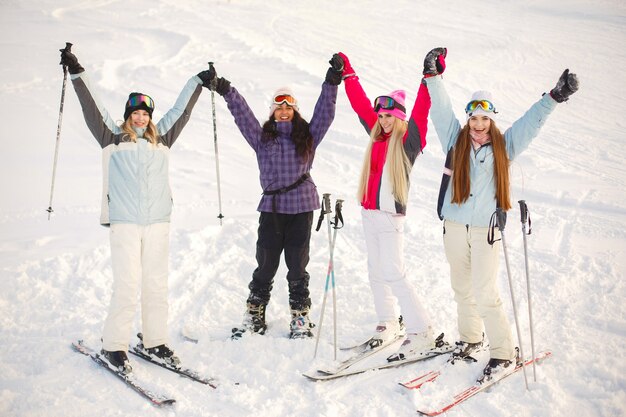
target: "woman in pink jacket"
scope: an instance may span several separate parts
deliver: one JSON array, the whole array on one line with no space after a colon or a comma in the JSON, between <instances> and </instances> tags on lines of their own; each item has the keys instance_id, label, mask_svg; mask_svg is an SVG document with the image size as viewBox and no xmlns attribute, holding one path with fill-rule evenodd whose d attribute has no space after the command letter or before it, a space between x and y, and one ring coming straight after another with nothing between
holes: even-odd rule
<instances>
[{"instance_id":1,"label":"woman in pink jacket","mask_svg":"<svg viewBox=\"0 0 626 417\"><path fill-rule=\"evenodd\" d=\"M366 151L357 195L362 207L362 218L368 256L368 270L375 308L379 322L374 334L369 341L369 348L374 349L390 344L404 335L403 324L395 310L398 303L406 329L406 338L397 353L389 357L389 361L402 360L413 354L431 349L442 344L442 336L435 341L429 317L419 300L415 290L407 279L403 260L405 216L409 189L409 175L416 159L426 145L427 118L430 107L430 97L424 84L420 85L413 109L408 122L405 104L405 91L396 90L387 95L377 97L372 105L361 85L359 79L345 54L339 53L344 61L343 78L348 99L370 138Z\"/></svg>"}]
</instances>

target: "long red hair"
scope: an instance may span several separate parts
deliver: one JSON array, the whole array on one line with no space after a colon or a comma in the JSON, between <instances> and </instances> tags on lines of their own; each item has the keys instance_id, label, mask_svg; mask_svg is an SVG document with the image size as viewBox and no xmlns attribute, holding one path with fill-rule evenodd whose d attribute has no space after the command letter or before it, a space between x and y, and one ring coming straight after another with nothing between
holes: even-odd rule
<instances>
[{"instance_id":1,"label":"long red hair","mask_svg":"<svg viewBox=\"0 0 626 417\"><path fill-rule=\"evenodd\" d=\"M470 179L470 163L469 156L472 151L472 143L469 131L469 124L466 124L459 134L454 148L453 161L452 194L452 203L461 204L465 203L469 197L471 188ZM496 126L494 121L491 120L489 131L494 158L494 177L496 188L496 198L498 206L506 211L511 208L510 195L509 160L503 135Z\"/></svg>"}]
</instances>

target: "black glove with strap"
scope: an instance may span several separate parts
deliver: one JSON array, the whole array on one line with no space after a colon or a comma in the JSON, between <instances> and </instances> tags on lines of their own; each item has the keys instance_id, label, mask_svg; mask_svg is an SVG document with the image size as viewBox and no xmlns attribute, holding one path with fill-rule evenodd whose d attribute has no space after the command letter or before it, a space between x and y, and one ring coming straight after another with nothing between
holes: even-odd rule
<instances>
[{"instance_id":1,"label":"black glove with strap","mask_svg":"<svg viewBox=\"0 0 626 417\"><path fill-rule=\"evenodd\" d=\"M434 76L441 74L445 71L446 64L445 63L445 59L447 55L447 48L442 47L438 47L431 50L425 57L424 62L423 74L426 78Z\"/></svg>"},{"instance_id":2,"label":"black glove with strap","mask_svg":"<svg viewBox=\"0 0 626 417\"><path fill-rule=\"evenodd\" d=\"M60 49L61 55L61 60L60 64L67 67L70 74L76 74L84 72L84 68L80 65L77 58L70 50L71 44L67 44L66 48Z\"/></svg>"},{"instance_id":3,"label":"black glove with strap","mask_svg":"<svg viewBox=\"0 0 626 417\"><path fill-rule=\"evenodd\" d=\"M204 70L196 75L203 81L203 87L207 88L210 90L215 91L222 96L229 92L230 86L230 82L222 77L218 77L215 69L212 64L208 70Z\"/></svg>"},{"instance_id":4,"label":"black glove with strap","mask_svg":"<svg viewBox=\"0 0 626 417\"><path fill-rule=\"evenodd\" d=\"M569 69L565 69L557 82L556 86L550 91L550 94L554 100L560 103L568 100L570 96L578 90L579 86L579 82L577 76L573 73L569 73Z\"/></svg>"},{"instance_id":5,"label":"black glove with strap","mask_svg":"<svg viewBox=\"0 0 626 417\"><path fill-rule=\"evenodd\" d=\"M342 57L338 54L334 54L328 63L332 66L327 70L325 81L332 85L339 85L342 80L342 76L344 68L344 61Z\"/></svg>"}]
</instances>

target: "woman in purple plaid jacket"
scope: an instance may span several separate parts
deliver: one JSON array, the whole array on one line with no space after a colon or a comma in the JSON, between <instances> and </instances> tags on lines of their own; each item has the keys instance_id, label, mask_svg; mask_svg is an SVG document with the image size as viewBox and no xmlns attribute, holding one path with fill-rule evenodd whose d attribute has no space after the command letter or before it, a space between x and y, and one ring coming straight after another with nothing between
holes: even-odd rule
<instances>
[{"instance_id":1,"label":"woman in purple plaid jacket","mask_svg":"<svg viewBox=\"0 0 626 417\"><path fill-rule=\"evenodd\" d=\"M334 119L338 86L342 81L343 61L337 54L333 56L310 122L305 121L300 114L297 100L290 89L285 87L278 89L273 96L268 119L263 125L256 118L243 97L229 82L212 71L211 78L216 91L223 96L239 130L256 153L263 195L257 209L260 213L256 253L257 267L252 274L244 317L241 327L233 329L232 339L237 339L246 333L264 334L266 330L265 311L270 298L274 277L279 266L281 253L285 252L285 261L288 269L289 301L291 311L290 338L312 337L312 324L309 317L311 302L308 289L309 277L306 267L309 261L309 246L314 211L320 207L319 197L310 172L317 147L321 142Z\"/></svg>"}]
</instances>

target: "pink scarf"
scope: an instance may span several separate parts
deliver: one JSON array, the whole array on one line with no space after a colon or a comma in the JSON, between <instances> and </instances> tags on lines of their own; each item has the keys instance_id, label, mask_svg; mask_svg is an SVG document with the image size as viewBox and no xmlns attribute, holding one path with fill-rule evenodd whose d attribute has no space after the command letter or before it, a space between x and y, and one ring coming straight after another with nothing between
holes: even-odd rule
<instances>
[{"instance_id":1,"label":"pink scarf","mask_svg":"<svg viewBox=\"0 0 626 417\"><path fill-rule=\"evenodd\" d=\"M488 132L485 132L481 134L478 134L474 132L470 131L469 133L473 143L475 149L476 149L485 144L491 141L491 138Z\"/></svg>"}]
</instances>

